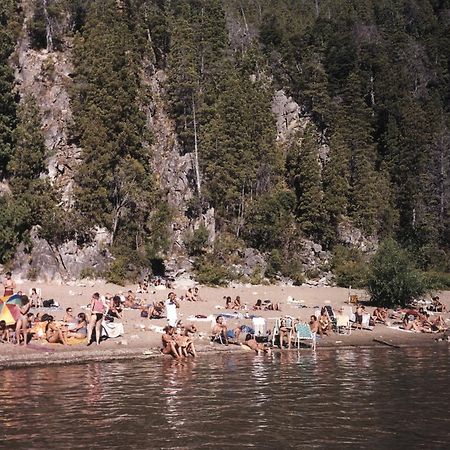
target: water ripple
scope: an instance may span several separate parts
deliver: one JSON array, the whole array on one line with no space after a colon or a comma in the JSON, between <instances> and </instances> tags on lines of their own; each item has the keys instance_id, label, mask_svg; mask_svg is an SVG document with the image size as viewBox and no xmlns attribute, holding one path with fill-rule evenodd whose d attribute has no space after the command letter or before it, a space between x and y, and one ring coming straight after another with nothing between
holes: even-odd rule
<instances>
[{"instance_id":1,"label":"water ripple","mask_svg":"<svg viewBox=\"0 0 450 450\"><path fill-rule=\"evenodd\" d=\"M138 448L276 448L346 448L355 447L363 449L402 448L445 448L449 441L448 405L450 401L448 385L449 357L448 347L434 351L423 349L390 350L366 349L320 351L316 356L310 353L284 352L266 358L247 354L202 356L197 360L178 362L169 359L50 367L1 371L0 380L1 411L0 418L0 447L21 448Z\"/></svg>"}]
</instances>

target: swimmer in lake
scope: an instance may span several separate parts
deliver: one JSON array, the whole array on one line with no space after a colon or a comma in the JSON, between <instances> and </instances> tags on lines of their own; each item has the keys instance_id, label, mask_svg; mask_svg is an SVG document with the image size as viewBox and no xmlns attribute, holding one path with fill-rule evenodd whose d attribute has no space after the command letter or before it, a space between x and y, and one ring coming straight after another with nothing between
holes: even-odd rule
<instances>
[{"instance_id":1,"label":"swimmer in lake","mask_svg":"<svg viewBox=\"0 0 450 450\"><path fill-rule=\"evenodd\" d=\"M258 343L254 337L250 334L246 335L244 346L245 345L256 352L259 356L261 353L265 353L270 356L272 352L270 347L268 347L261 343Z\"/></svg>"}]
</instances>

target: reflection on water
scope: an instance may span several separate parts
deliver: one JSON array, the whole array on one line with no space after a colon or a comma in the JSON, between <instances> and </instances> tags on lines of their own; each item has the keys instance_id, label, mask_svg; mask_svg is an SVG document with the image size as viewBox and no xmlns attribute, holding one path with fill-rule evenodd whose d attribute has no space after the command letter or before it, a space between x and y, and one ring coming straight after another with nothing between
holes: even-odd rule
<instances>
[{"instance_id":1,"label":"reflection on water","mask_svg":"<svg viewBox=\"0 0 450 450\"><path fill-rule=\"evenodd\" d=\"M356 448L361 449L410 448L439 449L448 447L450 435L448 373L450 368L448 347L435 348L326 350L313 354L309 352L280 352L270 357L245 354L202 356L197 360L175 361L169 359L76 365L2 371L0 378L1 411L0 416L0 448L215 448L234 447L276 448Z\"/></svg>"}]
</instances>

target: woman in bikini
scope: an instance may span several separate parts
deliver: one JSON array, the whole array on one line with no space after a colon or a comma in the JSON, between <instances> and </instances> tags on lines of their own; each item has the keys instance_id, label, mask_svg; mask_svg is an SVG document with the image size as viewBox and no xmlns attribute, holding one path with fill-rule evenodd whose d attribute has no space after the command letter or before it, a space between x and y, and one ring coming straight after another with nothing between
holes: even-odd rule
<instances>
[{"instance_id":1,"label":"woman in bikini","mask_svg":"<svg viewBox=\"0 0 450 450\"><path fill-rule=\"evenodd\" d=\"M21 333L23 336L23 345L25 346L27 345L28 329L28 317L27 315L31 307L31 303L26 295L22 295L21 298L21 305L19 308L20 312L20 316L16 323L16 343L20 345L21 339Z\"/></svg>"},{"instance_id":2,"label":"woman in bikini","mask_svg":"<svg viewBox=\"0 0 450 450\"><path fill-rule=\"evenodd\" d=\"M105 311L105 306L100 297L99 293L94 293L92 297L90 307L91 313L88 324L87 329L87 345L91 344L93 330L95 327L95 332L96 344L99 345L101 336L101 327L103 318Z\"/></svg>"},{"instance_id":3,"label":"woman in bikini","mask_svg":"<svg viewBox=\"0 0 450 450\"><path fill-rule=\"evenodd\" d=\"M45 332L46 340L50 343L61 343L64 345L68 345L66 338L66 334L54 321L53 316L49 315L44 319L47 323L45 328Z\"/></svg>"}]
</instances>

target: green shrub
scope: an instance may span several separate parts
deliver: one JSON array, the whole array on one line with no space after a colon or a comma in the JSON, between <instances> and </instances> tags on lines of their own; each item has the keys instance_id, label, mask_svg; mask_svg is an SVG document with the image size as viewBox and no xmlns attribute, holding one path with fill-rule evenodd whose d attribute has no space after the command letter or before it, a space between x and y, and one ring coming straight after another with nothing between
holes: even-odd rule
<instances>
[{"instance_id":1,"label":"green shrub","mask_svg":"<svg viewBox=\"0 0 450 450\"><path fill-rule=\"evenodd\" d=\"M368 274L368 264L363 254L358 249L351 249L340 245L335 247L333 254L331 265L331 268L336 280L336 284L341 287L347 287L351 286L357 288L362 288L366 286Z\"/></svg>"},{"instance_id":2,"label":"green shrub","mask_svg":"<svg viewBox=\"0 0 450 450\"><path fill-rule=\"evenodd\" d=\"M227 284L229 279L229 275L228 271L223 263L215 258L213 255L207 255L198 258L194 265L194 269L196 274L196 278L198 282L205 285L216 286L223 286Z\"/></svg>"},{"instance_id":3,"label":"green shrub","mask_svg":"<svg viewBox=\"0 0 450 450\"><path fill-rule=\"evenodd\" d=\"M40 269L36 267L30 267L27 273L27 279L30 281L36 281L39 275L40 271Z\"/></svg>"},{"instance_id":4,"label":"green shrub","mask_svg":"<svg viewBox=\"0 0 450 450\"><path fill-rule=\"evenodd\" d=\"M97 277L97 272L94 268L90 267L86 267L82 269L80 273L80 278L83 279L96 279Z\"/></svg>"},{"instance_id":5,"label":"green shrub","mask_svg":"<svg viewBox=\"0 0 450 450\"><path fill-rule=\"evenodd\" d=\"M205 226L202 223L199 228L193 231L189 231L185 233L184 238L184 243L188 252L189 256L197 256L202 255L205 251L208 245L209 233Z\"/></svg>"},{"instance_id":6,"label":"green shrub","mask_svg":"<svg viewBox=\"0 0 450 450\"><path fill-rule=\"evenodd\" d=\"M447 272L429 271L425 273L425 274L429 284L430 288L434 290L450 290L450 273Z\"/></svg>"},{"instance_id":7,"label":"green shrub","mask_svg":"<svg viewBox=\"0 0 450 450\"><path fill-rule=\"evenodd\" d=\"M404 306L412 300L420 297L430 290L430 285L423 272L417 269L411 256L407 251L403 249L393 239L387 239L379 248L377 252L372 259L370 265L370 272L367 287L373 303L380 306L392 307L396 305Z\"/></svg>"}]
</instances>

